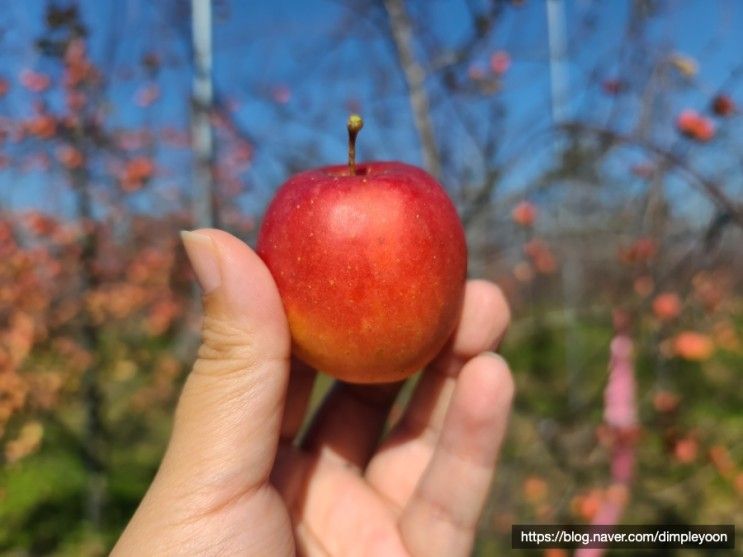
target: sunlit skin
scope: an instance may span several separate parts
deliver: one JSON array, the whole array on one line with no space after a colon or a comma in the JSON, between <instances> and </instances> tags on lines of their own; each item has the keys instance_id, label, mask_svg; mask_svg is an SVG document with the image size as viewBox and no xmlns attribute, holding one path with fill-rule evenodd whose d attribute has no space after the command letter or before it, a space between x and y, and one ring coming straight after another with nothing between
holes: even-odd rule
<instances>
[{"instance_id":1,"label":"sunlit skin","mask_svg":"<svg viewBox=\"0 0 743 557\"><path fill-rule=\"evenodd\" d=\"M466 274L467 254L463 228L455 209L442 187L420 168L397 162L376 162L359 165L352 175L347 166L330 166L297 174L284 184L269 207L259 237L257 249L274 276L287 312L295 354L313 367L347 381L363 383L387 382L402 379L424 366L439 352L454 328L461 305Z\"/></svg>"}]
</instances>

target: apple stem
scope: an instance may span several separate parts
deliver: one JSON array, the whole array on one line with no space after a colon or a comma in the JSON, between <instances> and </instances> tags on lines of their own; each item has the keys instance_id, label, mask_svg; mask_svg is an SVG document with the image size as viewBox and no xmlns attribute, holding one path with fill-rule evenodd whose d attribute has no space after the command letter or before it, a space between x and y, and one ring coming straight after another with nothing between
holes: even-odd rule
<instances>
[{"instance_id":1,"label":"apple stem","mask_svg":"<svg viewBox=\"0 0 743 557\"><path fill-rule=\"evenodd\" d=\"M350 175L356 175L356 152L355 147L357 134L363 128L363 119L358 114L352 114L349 118L347 123L348 135L348 164Z\"/></svg>"}]
</instances>

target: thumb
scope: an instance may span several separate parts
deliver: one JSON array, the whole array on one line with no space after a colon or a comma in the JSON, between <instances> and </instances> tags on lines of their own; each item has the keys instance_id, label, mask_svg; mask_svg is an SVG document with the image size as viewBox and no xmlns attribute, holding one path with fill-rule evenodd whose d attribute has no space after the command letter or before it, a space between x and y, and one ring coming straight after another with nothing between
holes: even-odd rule
<instances>
[{"instance_id":1,"label":"thumb","mask_svg":"<svg viewBox=\"0 0 743 557\"><path fill-rule=\"evenodd\" d=\"M213 228L181 233L184 246L203 291L204 313L201 344L196 363L184 386L176 411L171 439L158 475L177 478L176 483L209 493L209 499L215 502L220 496L243 492L267 482L277 448L289 371L290 337L282 303L270 272L253 250L230 234Z\"/></svg>"}]
</instances>

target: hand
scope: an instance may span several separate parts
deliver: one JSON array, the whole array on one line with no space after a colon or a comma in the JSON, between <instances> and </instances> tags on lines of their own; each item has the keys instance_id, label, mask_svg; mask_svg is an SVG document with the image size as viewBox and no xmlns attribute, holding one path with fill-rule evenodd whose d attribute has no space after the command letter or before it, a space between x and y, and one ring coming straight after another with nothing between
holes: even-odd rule
<instances>
[{"instance_id":1,"label":"hand","mask_svg":"<svg viewBox=\"0 0 743 557\"><path fill-rule=\"evenodd\" d=\"M272 556L295 555L464 556L470 552L505 430L514 388L506 363L491 351L505 332L510 313L500 291L490 283L472 280L467 286L461 320L449 344L422 376L403 415L380 445L380 439L389 409L401 385L360 386L337 383L317 413L301 443L295 440L305 414L315 372L290 359L290 337L280 297L268 269L251 249L227 233L209 229L184 234L185 246L204 293L203 342L192 372L186 380L176 411L171 439L157 475L111 555L243 555Z\"/></svg>"}]
</instances>

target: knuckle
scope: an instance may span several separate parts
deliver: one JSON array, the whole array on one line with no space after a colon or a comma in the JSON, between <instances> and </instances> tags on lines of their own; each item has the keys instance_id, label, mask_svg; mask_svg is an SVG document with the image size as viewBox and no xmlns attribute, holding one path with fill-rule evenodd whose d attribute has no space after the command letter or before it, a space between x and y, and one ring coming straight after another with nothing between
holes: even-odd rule
<instances>
[{"instance_id":1,"label":"knuckle","mask_svg":"<svg viewBox=\"0 0 743 557\"><path fill-rule=\"evenodd\" d=\"M257 360L257 352L255 340L255 332L244 325L209 316L205 316L202 327L202 342L198 350L194 372L219 373L239 372L254 366Z\"/></svg>"}]
</instances>

